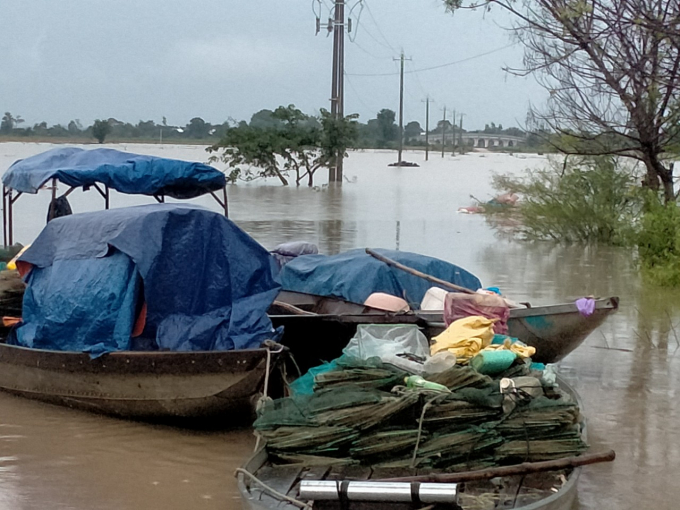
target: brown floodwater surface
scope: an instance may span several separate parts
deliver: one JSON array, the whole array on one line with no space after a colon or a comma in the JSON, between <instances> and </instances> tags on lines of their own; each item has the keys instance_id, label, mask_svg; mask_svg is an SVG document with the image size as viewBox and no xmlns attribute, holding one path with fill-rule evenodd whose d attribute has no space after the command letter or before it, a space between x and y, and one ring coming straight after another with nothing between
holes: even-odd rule
<instances>
[{"instance_id":1,"label":"brown floodwater surface","mask_svg":"<svg viewBox=\"0 0 680 510\"><path fill-rule=\"evenodd\" d=\"M477 154L443 158L433 155L427 164L420 153L406 153L405 159L421 163L421 168L388 168L396 154L387 152L352 152L345 166L347 180L341 188L327 187L325 175L317 175L318 188L282 188L276 181L229 186L230 216L268 249L288 240L314 241L324 253L367 247L395 248L439 257L458 264L479 276L485 285L495 285L515 301L529 301L536 305L570 301L584 295L621 296L621 309L559 365L558 370L582 396L592 451L617 450L615 463L584 467L579 485L579 509L674 509L680 498L680 484L675 482L680 462L680 292L651 287L640 282L630 250L604 247L561 247L543 243L510 242L479 216L458 214L457 208L472 204L471 194L484 201L492 197L491 173L515 172L546 163L542 156ZM233 472L248 456L255 443L250 430L199 431L130 422L34 402L0 393L0 510L66 509L81 510L134 510L240 509ZM44 224L50 193L44 192L35 197L22 195L16 206L15 238L24 243L32 241ZM206 160L202 147L128 145L122 149L185 159ZM0 172L17 159L46 150L49 144L0 144ZM68 196L75 212L102 208L101 200L93 191ZM112 196L112 207L150 202L146 197ZM208 197L197 202L215 208Z\"/></svg>"}]
</instances>

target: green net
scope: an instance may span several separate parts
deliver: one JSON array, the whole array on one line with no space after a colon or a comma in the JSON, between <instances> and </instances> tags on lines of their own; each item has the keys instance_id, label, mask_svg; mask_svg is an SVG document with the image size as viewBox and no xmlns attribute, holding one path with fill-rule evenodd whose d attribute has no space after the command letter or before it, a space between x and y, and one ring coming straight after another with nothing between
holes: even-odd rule
<instances>
[{"instance_id":1,"label":"green net","mask_svg":"<svg viewBox=\"0 0 680 510\"><path fill-rule=\"evenodd\" d=\"M501 394L498 381L476 372L470 367L454 367L444 372L425 376L429 380L447 386L452 393L438 393L430 390L406 388L403 384L406 373L381 363L377 358L365 361L344 357L336 362L334 369L317 374L314 379L314 394L286 398L268 403L255 423L255 429L265 440L271 456L282 463L303 463L307 465L368 465L386 468L410 468L455 471L526 461L547 460L579 454L587 448L581 437L578 405L558 391L544 391L542 396L533 398L521 392L511 396ZM515 399L510 411L504 404L509 397ZM526 368L520 368L511 373L526 376Z\"/></svg>"}]
</instances>

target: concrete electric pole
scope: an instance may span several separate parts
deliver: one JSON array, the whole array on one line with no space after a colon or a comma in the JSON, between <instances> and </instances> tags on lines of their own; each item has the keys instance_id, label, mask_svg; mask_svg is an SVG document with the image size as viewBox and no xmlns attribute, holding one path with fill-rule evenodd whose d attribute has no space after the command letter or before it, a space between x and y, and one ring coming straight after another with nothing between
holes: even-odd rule
<instances>
[{"instance_id":1,"label":"concrete electric pole","mask_svg":"<svg viewBox=\"0 0 680 510\"><path fill-rule=\"evenodd\" d=\"M412 59L405 59L403 49L399 59L392 59L395 60L400 60L400 92L399 115L399 138L398 159L397 166L402 166L403 135L403 103L404 81L404 61Z\"/></svg>"},{"instance_id":2,"label":"concrete electric pole","mask_svg":"<svg viewBox=\"0 0 680 510\"><path fill-rule=\"evenodd\" d=\"M425 141L425 160L428 161L429 157L429 104L431 100L428 95L424 101L422 101L426 103L426 118Z\"/></svg>"},{"instance_id":3,"label":"concrete electric pole","mask_svg":"<svg viewBox=\"0 0 680 510\"><path fill-rule=\"evenodd\" d=\"M443 109L442 133L442 148L441 157L444 158L445 146L446 121L446 106L444 106Z\"/></svg>"}]
</instances>

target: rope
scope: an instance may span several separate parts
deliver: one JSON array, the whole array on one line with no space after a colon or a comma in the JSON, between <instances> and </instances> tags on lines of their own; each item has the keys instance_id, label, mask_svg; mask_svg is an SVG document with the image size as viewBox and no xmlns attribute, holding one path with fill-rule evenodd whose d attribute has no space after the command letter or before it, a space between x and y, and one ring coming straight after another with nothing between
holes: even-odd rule
<instances>
[{"instance_id":1,"label":"rope","mask_svg":"<svg viewBox=\"0 0 680 510\"><path fill-rule=\"evenodd\" d=\"M423 424L425 415L427 410L438 398L447 396L449 394L443 394L439 393L429 400L423 407L418 423L418 433L417 438L412 457L410 467L415 468L418 450L422 434Z\"/></svg>"},{"instance_id":2,"label":"rope","mask_svg":"<svg viewBox=\"0 0 680 510\"><path fill-rule=\"evenodd\" d=\"M267 402L273 400L268 396L269 390L269 383L271 368L271 362L272 354L278 354L284 351L285 347L275 342L265 341L267 358L266 356L265 376L262 396L256 401L256 413L259 415ZM256 441L254 451L258 451L260 447L262 437L255 431ZM275 347L278 346L278 349L273 351L271 348Z\"/></svg>"},{"instance_id":3,"label":"rope","mask_svg":"<svg viewBox=\"0 0 680 510\"><path fill-rule=\"evenodd\" d=\"M270 495L276 498L290 503L302 509L312 509L312 506L308 503L303 502L277 491L266 484L254 475L245 469L241 468L237 468L234 474L242 474L248 477L257 484L262 487L262 489Z\"/></svg>"},{"instance_id":4,"label":"rope","mask_svg":"<svg viewBox=\"0 0 680 510\"><path fill-rule=\"evenodd\" d=\"M258 400L256 406L256 412L259 414L265 403L272 399L268 396L269 390L269 383L271 368L271 364L272 354L278 354L284 351L285 347L279 344L274 343L270 344L267 344L266 350L267 358L266 356L265 376L263 388L263 394ZM270 348L275 346L278 346L278 350L272 351Z\"/></svg>"}]
</instances>

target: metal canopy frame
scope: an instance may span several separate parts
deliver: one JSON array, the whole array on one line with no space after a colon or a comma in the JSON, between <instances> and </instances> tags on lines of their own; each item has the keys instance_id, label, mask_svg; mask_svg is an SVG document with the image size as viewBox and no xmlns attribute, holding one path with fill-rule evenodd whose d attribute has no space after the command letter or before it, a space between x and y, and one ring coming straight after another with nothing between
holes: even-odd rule
<instances>
[{"instance_id":1,"label":"metal canopy frame","mask_svg":"<svg viewBox=\"0 0 680 510\"><path fill-rule=\"evenodd\" d=\"M13 232L13 209L14 203L25 193L21 192L16 192L11 188L3 185L2 192L3 232L3 236L4 246L9 246L14 243ZM216 191L210 191L210 194L221 207L223 210L225 217L228 217L228 203L226 185L222 189L221 198ZM110 190L108 185L103 185L103 190L99 183L95 183L91 185L103 197L106 211L110 208ZM54 208L54 202L56 197L58 179L52 177L52 199L50 203L50 208ZM154 194L154 197L158 203L165 203L165 195ZM61 196L66 197L79 187L72 186ZM87 191L90 186L82 186L83 190Z\"/></svg>"}]
</instances>

